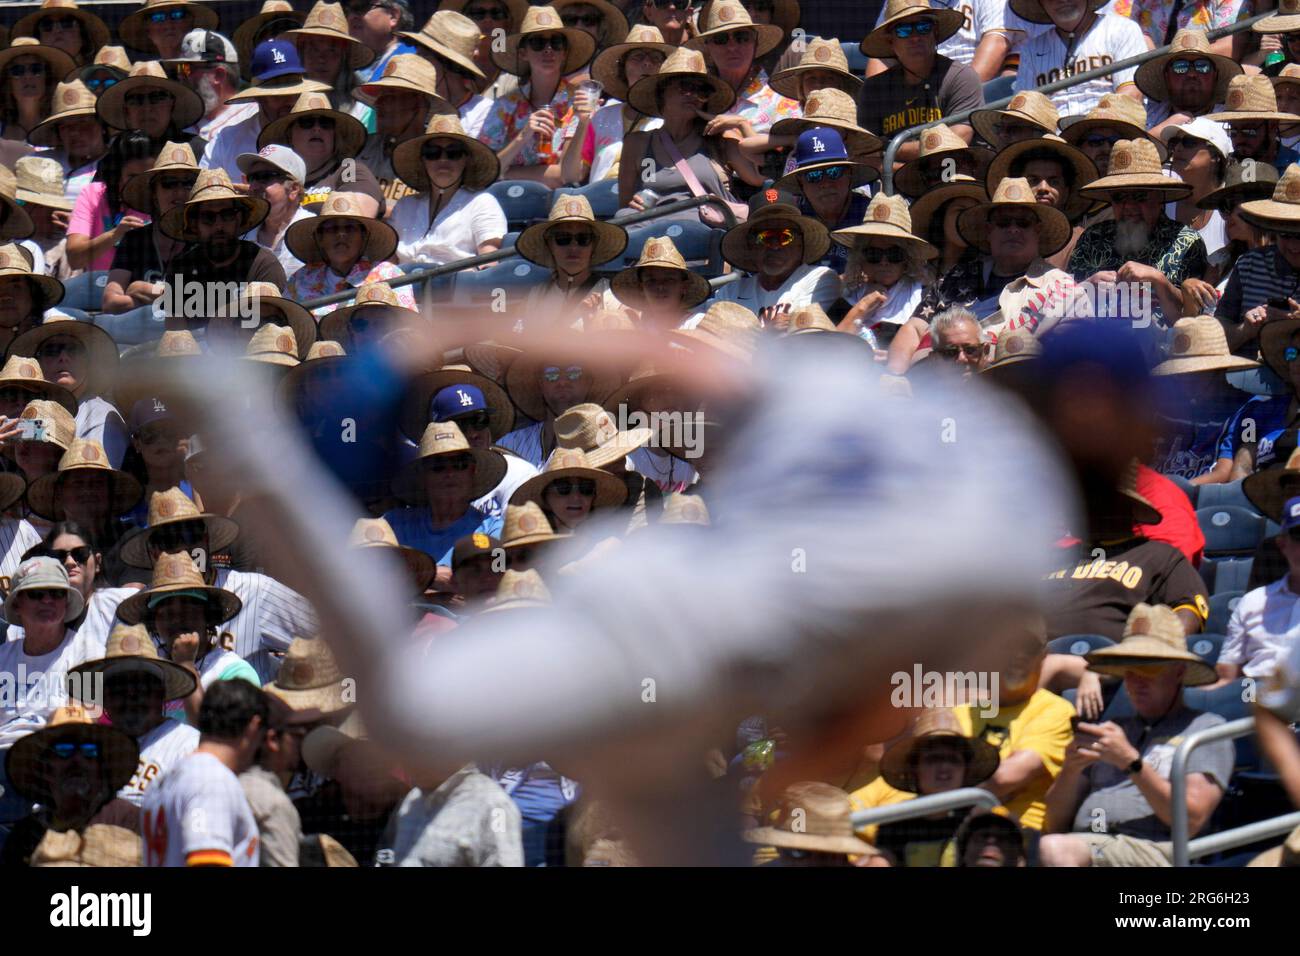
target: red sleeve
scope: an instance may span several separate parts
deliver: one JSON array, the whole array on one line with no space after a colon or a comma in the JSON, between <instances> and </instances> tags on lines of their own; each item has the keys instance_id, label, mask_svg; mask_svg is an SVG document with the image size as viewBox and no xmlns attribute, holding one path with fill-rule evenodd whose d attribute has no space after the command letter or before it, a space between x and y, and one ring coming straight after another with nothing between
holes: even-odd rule
<instances>
[{"instance_id":1,"label":"red sleeve","mask_svg":"<svg viewBox=\"0 0 1300 956\"><path fill-rule=\"evenodd\" d=\"M1172 481L1145 465L1139 465L1136 484L1138 493L1152 503L1162 514L1163 520L1156 524L1135 526L1136 532L1151 540L1164 542L1180 550L1194 566L1199 567L1205 544L1205 538L1197 522L1195 512L1186 494Z\"/></svg>"},{"instance_id":2,"label":"red sleeve","mask_svg":"<svg viewBox=\"0 0 1300 956\"><path fill-rule=\"evenodd\" d=\"M586 134L581 149L581 159L589 166L593 163L595 151L594 142L594 126L590 124L587 127Z\"/></svg>"}]
</instances>

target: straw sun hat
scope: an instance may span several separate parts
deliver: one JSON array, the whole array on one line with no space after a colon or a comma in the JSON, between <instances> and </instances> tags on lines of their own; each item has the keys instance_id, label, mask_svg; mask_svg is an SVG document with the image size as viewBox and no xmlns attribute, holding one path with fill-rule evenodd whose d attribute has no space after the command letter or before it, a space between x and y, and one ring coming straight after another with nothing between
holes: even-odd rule
<instances>
[{"instance_id":1,"label":"straw sun hat","mask_svg":"<svg viewBox=\"0 0 1300 956\"><path fill-rule=\"evenodd\" d=\"M851 818L852 804L848 795L840 789L821 782L805 782L792 785L782 795L777 825L754 828L744 832L744 840L758 845L834 854L877 855L878 851L854 834Z\"/></svg>"},{"instance_id":2,"label":"straw sun hat","mask_svg":"<svg viewBox=\"0 0 1300 956\"><path fill-rule=\"evenodd\" d=\"M956 743L966 751L967 765L962 786L976 786L991 777L996 771L1000 762L998 750L986 741L965 736L955 715L948 709L927 710L917 718L912 735L890 747L882 758L880 772L885 781L898 790L914 793L918 792L917 767L922 750L929 741L944 740Z\"/></svg>"},{"instance_id":3,"label":"straw sun hat","mask_svg":"<svg viewBox=\"0 0 1300 956\"><path fill-rule=\"evenodd\" d=\"M12 788L33 802L50 805L54 802L50 787L50 748L58 742L98 743L103 778L111 794L127 784L137 768L139 751L136 741L121 731L106 725L95 723L80 705L70 704L56 709L43 729L29 734L16 741L6 754L5 769Z\"/></svg>"},{"instance_id":4,"label":"straw sun hat","mask_svg":"<svg viewBox=\"0 0 1300 956\"><path fill-rule=\"evenodd\" d=\"M116 673L139 671L157 676L164 684L164 700L168 701L184 699L194 692L198 680L190 670L169 660L160 657L153 639L143 625L117 624L110 634L103 657L85 662L71 669L71 674L104 674L106 678Z\"/></svg>"},{"instance_id":5,"label":"straw sun hat","mask_svg":"<svg viewBox=\"0 0 1300 956\"><path fill-rule=\"evenodd\" d=\"M453 113L434 115L427 124L424 134L402 142L394 149L392 160L394 170L400 179L418 192L430 189L431 185L421 153L425 144L434 139L450 139L461 145L467 152L465 172L460 185L468 190L481 190L492 184L500 173L500 162L492 150L477 139L466 134L458 116Z\"/></svg>"},{"instance_id":6,"label":"straw sun hat","mask_svg":"<svg viewBox=\"0 0 1300 956\"><path fill-rule=\"evenodd\" d=\"M515 246L517 254L530 261L548 268L554 268L555 263L546 241L546 235L551 228L561 223L585 223L595 235L591 258L591 267L613 260L623 252L628 242L627 230L616 224L596 219L588 198L580 195L563 195L556 200L547 219L527 227L519 236Z\"/></svg>"},{"instance_id":7,"label":"straw sun hat","mask_svg":"<svg viewBox=\"0 0 1300 956\"><path fill-rule=\"evenodd\" d=\"M475 480L470 492L471 501L494 489L505 475L507 464L503 455L495 450L471 448L456 422L449 422L427 424L421 437L417 456L400 470L392 483L394 494L408 504L417 505L427 500L423 476L423 463L430 459L443 456L468 455L475 461Z\"/></svg>"},{"instance_id":8,"label":"straw sun hat","mask_svg":"<svg viewBox=\"0 0 1300 956\"><path fill-rule=\"evenodd\" d=\"M1181 318L1175 324L1168 358L1153 369L1152 374L1162 376L1185 374L1210 371L1230 371L1260 367L1258 362L1231 354L1222 325L1219 320L1211 316Z\"/></svg>"},{"instance_id":9,"label":"straw sun hat","mask_svg":"<svg viewBox=\"0 0 1300 956\"><path fill-rule=\"evenodd\" d=\"M529 501L543 502L546 489L554 482L563 479L591 480L597 485L592 509L610 507L621 504L626 500L627 487L623 480L592 465L583 450L576 448L556 448L548 459L542 472L521 484L511 496L511 503L517 505Z\"/></svg>"},{"instance_id":10,"label":"straw sun hat","mask_svg":"<svg viewBox=\"0 0 1300 956\"><path fill-rule=\"evenodd\" d=\"M1033 214L1039 220L1038 251L1040 256L1049 256L1065 246L1071 235L1071 226L1065 215L1054 207L1037 201L1026 179L1008 177L1000 181L991 200L963 211L957 219L959 232L976 248L987 252L989 248L990 219L999 209L1018 208Z\"/></svg>"},{"instance_id":11,"label":"straw sun hat","mask_svg":"<svg viewBox=\"0 0 1300 956\"><path fill-rule=\"evenodd\" d=\"M565 27L558 11L552 6L532 6L525 14L518 33L507 36L500 52L494 43L491 59L504 72L518 74L524 65L519 52L519 45L530 36L539 35L561 34L567 39L566 56L562 69L562 74L572 73L587 64L595 51L596 40L582 29Z\"/></svg>"},{"instance_id":12,"label":"straw sun hat","mask_svg":"<svg viewBox=\"0 0 1300 956\"><path fill-rule=\"evenodd\" d=\"M1214 668L1188 649L1183 627L1175 612L1167 606L1140 603L1129 613L1120 643L1093 651L1085 656L1091 671L1121 678L1127 669L1155 664L1186 664L1183 683L1186 687L1215 683L1218 678Z\"/></svg>"}]
</instances>

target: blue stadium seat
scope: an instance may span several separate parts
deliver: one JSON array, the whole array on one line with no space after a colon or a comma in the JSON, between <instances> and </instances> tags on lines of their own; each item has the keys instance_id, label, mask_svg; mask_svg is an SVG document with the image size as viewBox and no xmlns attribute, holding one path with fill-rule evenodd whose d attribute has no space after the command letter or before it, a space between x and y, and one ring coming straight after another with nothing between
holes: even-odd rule
<instances>
[{"instance_id":1,"label":"blue stadium seat","mask_svg":"<svg viewBox=\"0 0 1300 956\"><path fill-rule=\"evenodd\" d=\"M1134 715L1135 711L1131 700L1123 683L1119 681L1116 691L1110 699L1099 720L1101 722L1116 720Z\"/></svg>"},{"instance_id":2,"label":"blue stadium seat","mask_svg":"<svg viewBox=\"0 0 1300 956\"><path fill-rule=\"evenodd\" d=\"M1237 481L1221 484L1207 484L1199 486L1199 490L1195 504L1198 510L1212 507L1229 506L1239 507L1252 511L1256 510L1242 490L1242 481Z\"/></svg>"},{"instance_id":3,"label":"blue stadium seat","mask_svg":"<svg viewBox=\"0 0 1300 956\"><path fill-rule=\"evenodd\" d=\"M859 43L852 41L841 41L841 46L848 63L849 70L859 76L863 76L867 66L868 58L861 52Z\"/></svg>"},{"instance_id":4,"label":"blue stadium seat","mask_svg":"<svg viewBox=\"0 0 1300 956\"><path fill-rule=\"evenodd\" d=\"M450 296L453 279L453 274L444 274L412 284L411 289L418 302L424 303L426 293L431 297L431 301L438 302L444 301ZM408 274L427 268L433 268L431 263L410 262L399 265L402 272Z\"/></svg>"},{"instance_id":5,"label":"blue stadium seat","mask_svg":"<svg viewBox=\"0 0 1300 956\"><path fill-rule=\"evenodd\" d=\"M583 195L591 204L594 215L600 219L607 219L615 215L620 207L618 199L618 179L605 179L579 187L564 187L555 191L555 198L564 195Z\"/></svg>"},{"instance_id":6,"label":"blue stadium seat","mask_svg":"<svg viewBox=\"0 0 1300 956\"><path fill-rule=\"evenodd\" d=\"M1255 511L1231 505L1201 506L1196 512L1197 520L1206 538L1205 553L1207 557L1218 557L1228 555L1253 555L1264 535L1265 519Z\"/></svg>"},{"instance_id":7,"label":"blue stadium seat","mask_svg":"<svg viewBox=\"0 0 1300 956\"><path fill-rule=\"evenodd\" d=\"M513 230L504 235L501 245L501 249L509 249L514 247L522 230Z\"/></svg>"},{"instance_id":8,"label":"blue stadium seat","mask_svg":"<svg viewBox=\"0 0 1300 956\"><path fill-rule=\"evenodd\" d=\"M663 222L652 221L628 228L629 240L621 260L610 263L607 268L613 270L633 265L639 259L645 243L651 238L666 236L671 238L691 270L710 278L722 274L724 264L721 254L721 240L726 231L712 228L697 221L672 220Z\"/></svg>"},{"instance_id":9,"label":"blue stadium seat","mask_svg":"<svg viewBox=\"0 0 1300 956\"><path fill-rule=\"evenodd\" d=\"M1187 496L1194 509L1198 506L1198 497L1201 486L1192 484L1190 480L1176 475L1165 475L1165 477L1178 486Z\"/></svg>"},{"instance_id":10,"label":"blue stadium seat","mask_svg":"<svg viewBox=\"0 0 1300 956\"><path fill-rule=\"evenodd\" d=\"M983 97L985 103L991 103L1012 96L1015 76L997 76L983 84Z\"/></svg>"},{"instance_id":11,"label":"blue stadium seat","mask_svg":"<svg viewBox=\"0 0 1300 956\"><path fill-rule=\"evenodd\" d=\"M522 229L535 220L547 218L553 203L553 192L541 183L522 180L499 180L488 187L488 192L498 200L512 229Z\"/></svg>"},{"instance_id":12,"label":"blue stadium seat","mask_svg":"<svg viewBox=\"0 0 1300 956\"><path fill-rule=\"evenodd\" d=\"M1081 656L1101 648L1114 645L1114 641L1101 635L1091 634L1072 634L1059 637L1050 641L1047 646L1047 652L1054 654L1066 654Z\"/></svg>"},{"instance_id":13,"label":"blue stadium seat","mask_svg":"<svg viewBox=\"0 0 1300 956\"><path fill-rule=\"evenodd\" d=\"M1246 687L1244 679L1213 689L1191 687L1184 690L1184 703L1187 708L1218 714L1229 722L1252 715L1251 704L1246 701ZM1254 734L1235 739L1236 753L1235 768L1247 770L1257 770L1261 762Z\"/></svg>"},{"instance_id":14,"label":"blue stadium seat","mask_svg":"<svg viewBox=\"0 0 1300 956\"><path fill-rule=\"evenodd\" d=\"M1254 557L1224 557L1203 559L1200 569L1201 574L1211 595L1247 590L1249 583Z\"/></svg>"},{"instance_id":15,"label":"blue stadium seat","mask_svg":"<svg viewBox=\"0 0 1300 956\"><path fill-rule=\"evenodd\" d=\"M1225 634L1228 622L1232 614L1244 593L1240 590L1225 590L1214 593L1209 602L1209 616L1205 626L1208 633Z\"/></svg>"},{"instance_id":16,"label":"blue stadium seat","mask_svg":"<svg viewBox=\"0 0 1300 956\"><path fill-rule=\"evenodd\" d=\"M1224 634L1208 631L1204 633L1188 636L1187 641L1189 650L1201 657L1207 664L1214 665L1217 661L1222 646L1226 638Z\"/></svg>"},{"instance_id":17,"label":"blue stadium seat","mask_svg":"<svg viewBox=\"0 0 1300 956\"><path fill-rule=\"evenodd\" d=\"M451 299L456 304L487 301L497 289L505 289L512 299L527 292L530 287L543 283L549 278L550 271L520 258L509 258L494 264L483 270L468 270L455 273L451 291Z\"/></svg>"}]
</instances>

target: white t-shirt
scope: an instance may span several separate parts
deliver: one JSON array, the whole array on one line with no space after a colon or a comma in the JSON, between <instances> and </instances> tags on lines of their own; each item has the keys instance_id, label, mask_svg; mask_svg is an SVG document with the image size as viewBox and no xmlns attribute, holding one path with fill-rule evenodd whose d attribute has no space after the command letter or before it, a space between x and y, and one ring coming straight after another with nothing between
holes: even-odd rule
<instances>
[{"instance_id":1,"label":"white t-shirt","mask_svg":"<svg viewBox=\"0 0 1300 956\"><path fill-rule=\"evenodd\" d=\"M733 301L757 313L768 306L788 306L789 313L814 303L827 307L839 297L841 289L840 277L829 267L803 264L776 290L762 289L756 275L746 275L738 281L727 284L717 290L712 301ZM703 316L702 311L686 321L683 328L694 328Z\"/></svg>"},{"instance_id":2,"label":"white t-shirt","mask_svg":"<svg viewBox=\"0 0 1300 956\"><path fill-rule=\"evenodd\" d=\"M259 112L259 106L258 102L247 102L226 106L219 115L213 118L203 118L196 127L192 127L205 142L210 142L223 130L246 120Z\"/></svg>"},{"instance_id":3,"label":"white t-shirt","mask_svg":"<svg viewBox=\"0 0 1300 956\"><path fill-rule=\"evenodd\" d=\"M258 238L259 228L255 228L244 234L242 238L255 243L271 252L277 258L285 272L286 279L303 267L304 263L289 250L284 240L290 226L306 218L313 218L316 214L299 206L292 218L279 235L272 246L265 246Z\"/></svg>"},{"instance_id":4,"label":"white t-shirt","mask_svg":"<svg viewBox=\"0 0 1300 956\"><path fill-rule=\"evenodd\" d=\"M502 481L489 493L472 502L472 506L478 509L490 517L503 517L509 500L518 487L531 478L539 474L539 469L524 459L512 454L505 454L507 469Z\"/></svg>"},{"instance_id":5,"label":"white t-shirt","mask_svg":"<svg viewBox=\"0 0 1300 956\"><path fill-rule=\"evenodd\" d=\"M19 738L43 728L53 711L67 703L67 673L76 665L104 656L104 645L94 643L68 628L61 642L52 652L37 656L28 655L23 648L24 631L20 626L11 624L8 629L8 641L0 646L0 749L8 748Z\"/></svg>"},{"instance_id":6,"label":"white t-shirt","mask_svg":"<svg viewBox=\"0 0 1300 956\"><path fill-rule=\"evenodd\" d=\"M1211 264L1216 264L1224 258L1229 240L1226 231L1226 222L1219 210L1213 210L1205 225L1197 231L1205 244L1208 258ZM1165 214L1171 219L1175 218L1177 203L1168 203L1165 207Z\"/></svg>"},{"instance_id":7,"label":"white t-shirt","mask_svg":"<svg viewBox=\"0 0 1300 956\"><path fill-rule=\"evenodd\" d=\"M145 866L185 867L192 854L202 854L201 859L241 867L257 867L260 861L258 829L251 809L236 775L211 753L199 752L185 757L146 791L143 801L142 826Z\"/></svg>"},{"instance_id":8,"label":"white t-shirt","mask_svg":"<svg viewBox=\"0 0 1300 956\"><path fill-rule=\"evenodd\" d=\"M117 623L116 614L118 605L129 596L138 592L135 588L101 588L92 592L78 632L87 638L105 645L113 627Z\"/></svg>"},{"instance_id":9,"label":"white t-shirt","mask_svg":"<svg viewBox=\"0 0 1300 956\"><path fill-rule=\"evenodd\" d=\"M1147 49L1141 28L1132 20L1114 15L1099 15L1087 34L1077 40L1071 58L1074 73L1081 73L1144 53ZM1035 34L1020 49L1020 63L1014 85L1015 90L1030 90L1061 79L1066 55L1066 45L1054 27ZM1123 84L1134 82L1135 66L1052 93L1050 98L1062 117L1085 114L1097 105L1103 95L1114 92Z\"/></svg>"},{"instance_id":10,"label":"white t-shirt","mask_svg":"<svg viewBox=\"0 0 1300 956\"><path fill-rule=\"evenodd\" d=\"M241 181L242 177L237 164L237 157L243 153L258 153L257 140L262 126L260 109L243 120L223 128L216 137L208 141L199 160L200 168L225 169L233 181Z\"/></svg>"},{"instance_id":11,"label":"white t-shirt","mask_svg":"<svg viewBox=\"0 0 1300 956\"><path fill-rule=\"evenodd\" d=\"M508 230L507 219L497 199L488 192L458 189L455 195L438 214L430 230L428 221L430 193L419 193L405 196L396 203L388 222L397 230L399 240L397 250L399 261L443 265L478 255L478 248L484 242L503 239Z\"/></svg>"},{"instance_id":12,"label":"white t-shirt","mask_svg":"<svg viewBox=\"0 0 1300 956\"><path fill-rule=\"evenodd\" d=\"M137 740L140 752L137 770L128 783L116 795L139 807L142 803L145 793L151 784L163 776L197 748L200 738L199 730L175 720L165 719L160 725Z\"/></svg>"},{"instance_id":13,"label":"white t-shirt","mask_svg":"<svg viewBox=\"0 0 1300 956\"><path fill-rule=\"evenodd\" d=\"M458 112L464 132L468 136L478 138L487 117L491 111L494 102L477 93L458 108Z\"/></svg>"}]
</instances>

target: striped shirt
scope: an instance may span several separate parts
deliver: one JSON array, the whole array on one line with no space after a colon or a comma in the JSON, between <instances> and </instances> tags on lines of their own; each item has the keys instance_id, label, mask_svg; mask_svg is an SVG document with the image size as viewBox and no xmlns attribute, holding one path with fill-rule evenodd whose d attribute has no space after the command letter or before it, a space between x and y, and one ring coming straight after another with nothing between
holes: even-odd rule
<instances>
[{"instance_id":1,"label":"striped shirt","mask_svg":"<svg viewBox=\"0 0 1300 956\"><path fill-rule=\"evenodd\" d=\"M543 422L534 423L518 428L502 437L497 443L499 447L507 449L540 470L546 458L542 445Z\"/></svg>"},{"instance_id":2,"label":"striped shirt","mask_svg":"<svg viewBox=\"0 0 1300 956\"><path fill-rule=\"evenodd\" d=\"M1265 303L1272 297L1296 297L1300 286L1300 275L1285 259L1275 245L1242 253L1229 274L1226 287L1214 314L1226 326L1235 326L1241 323L1246 312ZM1258 357L1258 339L1252 339L1239 347L1235 353L1250 358Z\"/></svg>"},{"instance_id":3,"label":"striped shirt","mask_svg":"<svg viewBox=\"0 0 1300 956\"><path fill-rule=\"evenodd\" d=\"M137 769L129 782L116 794L138 807L142 804L145 792L150 785L197 748L201 736L196 728L174 720L165 720L156 727L138 738L139 754Z\"/></svg>"},{"instance_id":4,"label":"striped shirt","mask_svg":"<svg viewBox=\"0 0 1300 956\"><path fill-rule=\"evenodd\" d=\"M8 596L11 578L21 562L22 556L27 550L40 544L41 538L32 525L25 519L6 517L0 519L0 603Z\"/></svg>"}]
</instances>

